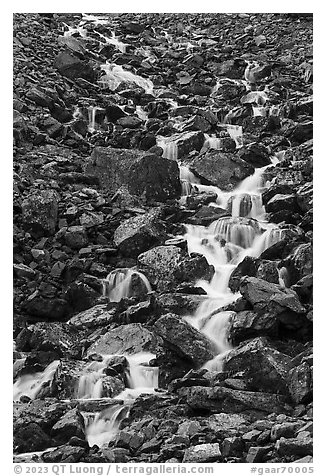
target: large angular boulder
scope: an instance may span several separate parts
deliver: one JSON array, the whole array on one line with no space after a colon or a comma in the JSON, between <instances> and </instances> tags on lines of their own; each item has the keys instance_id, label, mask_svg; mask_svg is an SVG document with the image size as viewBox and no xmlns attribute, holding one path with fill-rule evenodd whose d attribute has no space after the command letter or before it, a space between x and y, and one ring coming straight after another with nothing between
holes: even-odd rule
<instances>
[{"instance_id":1,"label":"large angular boulder","mask_svg":"<svg viewBox=\"0 0 326 476\"><path fill-rule=\"evenodd\" d=\"M49 236L55 233L58 215L58 206L59 196L57 192L53 190L44 190L34 194L23 200L22 205L22 220L24 228L37 238L45 235Z\"/></svg>"},{"instance_id":2,"label":"large angular boulder","mask_svg":"<svg viewBox=\"0 0 326 476\"><path fill-rule=\"evenodd\" d=\"M214 462L219 461L222 457L219 445L219 443L211 443L207 444L202 444L190 447L186 449L182 463L197 463Z\"/></svg>"},{"instance_id":3,"label":"large angular boulder","mask_svg":"<svg viewBox=\"0 0 326 476\"><path fill-rule=\"evenodd\" d=\"M271 162L270 158L269 153L266 147L261 144L257 143L253 143L241 148L238 153L238 157L255 167L263 167L270 164Z\"/></svg>"},{"instance_id":4,"label":"large angular boulder","mask_svg":"<svg viewBox=\"0 0 326 476\"><path fill-rule=\"evenodd\" d=\"M151 247L165 240L166 236L162 223L159 219L159 213L157 210L153 210L147 213L130 218L122 222L115 231L114 236L114 243L123 255L135 257L147 250Z\"/></svg>"},{"instance_id":5,"label":"large angular boulder","mask_svg":"<svg viewBox=\"0 0 326 476\"><path fill-rule=\"evenodd\" d=\"M283 413L288 413L292 409L287 404L284 396L267 393L257 392L241 391L218 386L214 387L208 387L194 386L183 389L188 405L195 410L210 410L216 413L238 413L249 410L257 410L269 414L272 412Z\"/></svg>"},{"instance_id":6,"label":"large angular boulder","mask_svg":"<svg viewBox=\"0 0 326 476\"><path fill-rule=\"evenodd\" d=\"M79 313L74 316L69 320L69 324L77 329L88 329L100 326L104 326L109 324L112 320L115 310L114 308L109 310L106 305L97 305Z\"/></svg>"},{"instance_id":7,"label":"large angular boulder","mask_svg":"<svg viewBox=\"0 0 326 476\"><path fill-rule=\"evenodd\" d=\"M173 245L167 246L158 246L138 256L139 267L146 275L158 291L175 290L176 285L182 283L191 283L195 284L198 279L210 280L214 272L213 267L209 265L206 259L202 256L196 255L190 256L185 253L178 247Z\"/></svg>"},{"instance_id":8,"label":"large angular boulder","mask_svg":"<svg viewBox=\"0 0 326 476\"><path fill-rule=\"evenodd\" d=\"M67 443L72 436L75 436L81 439L85 439L85 429L84 420L82 414L77 410L79 409L74 408L62 416L56 423L52 428L51 435L55 438L58 443L62 444Z\"/></svg>"},{"instance_id":9,"label":"large angular boulder","mask_svg":"<svg viewBox=\"0 0 326 476\"><path fill-rule=\"evenodd\" d=\"M166 150L165 154L169 154L169 151L173 149L175 156L173 157L175 160L180 159L195 150L200 151L203 145L205 140L205 136L202 132L194 131L189 132L184 132L179 134L175 134L163 140L158 140L157 144Z\"/></svg>"},{"instance_id":10,"label":"large angular boulder","mask_svg":"<svg viewBox=\"0 0 326 476\"><path fill-rule=\"evenodd\" d=\"M231 318L229 328L229 339L234 345L238 345L241 341L258 336L277 336L279 326L279 322L276 316L271 315L268 313L261 313L249 310L246 310L235 313Z\"/></svg>"},{"instance_id":11,"label":"large angular boulder","mask_svg":"<svg viewBox=\"0 0 326 476\"><path fill-rule=\"evenodd\" d=\"M158 339L153 333L138 323L131 324L120 326L108 332L102 336L93 344L87 349L87 356L91 355L95 353L103 355L111 355L115 354L124 355L130 355L141 352L148 352L156 350Z\"/></svg>"},{"instance_id":12,"label":"large angular boulder","mask_svg":"<svg viewBox=\"0 0 326 476\"><path fill-rule=\"evenodd\" d=\"M154 328L156 333L162 337L169 347L170 347L180 355L189 359L196 365L199 366L207 361L212 359L214 355L214 348L212 342L205 336L181 318L173 314L166 314L158 319L155 323Z\"/></svg>"},{"instance_id":13,"label":"large angular boulder","mask_svg":"<svg viewBox=\"0 0 326 476\"><path fill-rule=\"evenodd\" d=\"M258 312L265 312L271 316L277 316L278 320L288 327L297 328L301 327L304 321L304 315L306 311L304 307L301 303L296 292L291 289L282 289L280 285L268 282L262 279L251 277L243 277L240 283L240 292L245 299L250 302L254 310Z\"/></svg>"},{"instance_id":14,"label":"large angular boulder","mask_svg":"<svg viewBox=\"0 0 326 476\"><path fill-rule=\"evenodd\" d=\"M67 49L59 53L56 57L54 63L54 67L58 70L60 74L70 79L82 78L88 81L93 82L96 77L96 73L92 66L88 62L81 59L76 56L71 52Z\"/></svg>"},{"instance_id":15,"label":"large angular boulder","mask_svg":"<svg viewBox=\"0 0 326 476\"><path fill-rule=\"evenodd\" d=\"M171 198L176 198L180 197L181 191L181 185L179 175L178 163L153 154L149 155L142 152L126 149L121 149L100 147L96 147L93 151L86 168L86 172L96 176L99 178L101 186L114 193L122 186L125 185L131 194L142 197L148 200L164 201Z\"/></svg>"},{"instance_id":16,"label":"large angular boulder","mask_svg":"<svg viewBox=\"0 0 326 476\"><path fill-rule=\"evenodd\" d=\"M216 186L223 190L228 191L233 189L235 185L250 175L254 173L254 167L238 157L231 153L225 153L215 150L209 150L208 152L193 159L189 165L189 169L205 183Z\"/></svg>"},{"instance_id":17,"label":"large angular boulder","mask_svg":"<svg viewBox=\"0 0 326 476\"><path fill-rule=\"evenodd\" d=\"M288 396L288 374L293 366L290 357L278 351L272 347L266 338L258 337L248 342L233 350L225 357L224 364L224 370L227 372L234 372L239 371L243 372L245 378L249 380L251 389L255 391L261 391L269 393L280 393Z\"/></svg>"}]
</instances>

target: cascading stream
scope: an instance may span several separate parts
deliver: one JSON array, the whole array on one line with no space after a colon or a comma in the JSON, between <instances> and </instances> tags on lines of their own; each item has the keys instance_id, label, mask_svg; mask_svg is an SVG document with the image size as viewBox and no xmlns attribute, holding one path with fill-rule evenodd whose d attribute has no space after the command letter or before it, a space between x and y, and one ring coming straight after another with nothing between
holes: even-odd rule
<instances>
[{"instance_id":1,"label":"cascading stream","mask_svg":"<svg viewBox=\"0 0 326 476\"><path fill-rule=\"evenodd\" d=\"M198 253L204 256L209 264L214 266L215 274L210 282L199 280L196 285L200 287L207 293L207 298L200 305L192 316L184 317L187 321L208 337L214 344L217 356L203 366L208 369L218 371L222 370L224 357L232 348L227 338L228 324L235 312L229 311L215 312L220 308L233 302L239 297L241 293L232 293L228 286L230 275L239 263L247 256L258 257L263 251L277 242L282 238L283 230L273 224L266 221L265 212L261 197L264 186L262 178L265 167L257 169L254 174L243 181L231 192L223 192L217 187L213 187L213 191L219 195L214 205L227 209L232 217L223 217L211 223L208 227L192 225L186 225L186 237L188 248L188 253ZM286 269L279 272L280 278L280 284L286 285L287 278ZM277 158L273 158L273 166L278 162ZM198 184L194 182L193 187L199 188Z\"/></svg>"},{"instance_id":2,"label":"cascading stream","mask_svg":"<svg viewBox=\"0 0 326 476\"><path fill-rule=\"evenodd\" d=\"M124 355L128 362L128 366L125 372L126 388L121 393L114 397L115 400L123 400L124 403L111 404L106 408L100 412L94 413L84 412L84 417L87 439L90 446L95 444L99 446L109 442L114 439L119 429L121 421L128 415L133 402L139 395L155 393L155 389L158 388L158 367L151 367L149 364L151 360L155 359L155 355L150 353L141 352L133 355ZM107 355L102 357L101 362L91 362L86 368L84 373L79 380L77 395L78 399L95 399L106 400L103 396L103 387L102 383L106 375L105 371L109 363L109 360L117 356Z\"/></svg>"}]
</instances>

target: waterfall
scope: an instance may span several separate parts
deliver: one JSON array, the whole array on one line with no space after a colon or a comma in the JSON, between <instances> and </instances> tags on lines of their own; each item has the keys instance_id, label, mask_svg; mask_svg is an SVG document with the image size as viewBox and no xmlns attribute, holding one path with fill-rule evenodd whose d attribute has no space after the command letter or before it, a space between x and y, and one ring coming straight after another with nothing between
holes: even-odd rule
<instances>
[{"instance_id":1,"label":"waterfall","mask_svg":"<svg viewBox=\"0 0 326 476\"><path fill-rule=\"evenodd\" d=\"M232 217L223 217L212 222L208 227L191 225L185 225L186 229L185 237L187 241L188 253L197 253L203 255L209 264L214 267L214 275L210 282L199 280L196 284L206 292L207 297L199 306L194 314L183 318L186 320L211 340L215 348L216 356L204 365L206 369L214 371L221 371L225 357L231 348L228 338L228 329L229 321L235 313L231 311L215 312L220 308L231 303L240 297L240 293L233 294L228 285L230 276L235 267L247 256L258 257L265 250L282 239L284 231L274 224L265 222L265 209L262 203L261 194L264 189L263 178L263 173L267 166L255 170L254 174L244 180L231 192L224 192L215 187L215 191L218 195L217 205L230 210ZM282 268L279 272L279 278L280 284L285 286L288 281L287 270ZM193 187L200 189L201 185L193 184ZM273 158L272 163L277 163L279 159Z\"/></svg>"},{"instance_id":2,"label":"waterfall","mask_svg":"<svg viewBox=\"0 0 326 476\"><path fill-rule=\"evenodd\" d=\"M221 140L222 139L212 136L207 135L209 134L205 134L205 141L200 152L201 153L203 153L210 149L222 150L220 149L222 149Z\"/></svg>"},{"instance_id":3,"label":"waterfall","mask_svg":"<svg viewBox=\"0 0 326 476\"><path fill-rule=\"evenodd\" d=\"M89 120L88 131L92 133L95 132L96 128L96 111L101 109L95 106L90 106L88 109L88 118Z\"/></svg>"},{"instance_id":4,"label":"waterfall","mask_svg":"<svg viewBox=\"0 0 326 476\"><path fill-rule=\"evenodd\" d=\"M102 38L104 39L107 44L111 44L112 45L116 48L122 53L126 53L126 49L128 45L118 40L115 35L115 32L112 32L112 36L111 37L107 37L102 34L98 32L97 34Z\"/></svg>"},{"instance_id":5,"label":"waterfall","mask_svg":"<svg viewBox=\"0 0 326 476\"><path fill-rule=\"evenodd\" d=\"M233 140L234 140L236 144L236 148L241 148L243 145L242 126L227 124L226 128L228 133Z\"/></svg>"},{"instance_id":6,"label":"waterfall","mask_svg":"<svg viewBox=\"0 0 326 476\"><path fill-rule=\"evenodd\" d=\"M135 74L130 71L124 70L122 66L109 63L101 65L101 69L106 73L99 79L99 83L104 87L109 87L112 91L116 90L121 83L133 83L144 90L147 94L153 94L153 90L154 86L151 80L143 78Z\"/></svg>"},{"instance_id":7,"label":"waterfall","mask_svg":"<svg viewBox=\"0 0 326 476\"><path fill-rule=\"evenodd\" d=\"M161 136L157 136L157 146L161 147L163 150L163 158L166 158L172 160L177 160L178 158L178 146L176 141L174 137L168 137L168 138Z\"/></svg>"},{"instance_id":8,"label":"waterfall","mask_svg":"<svg viewBox=\"0 0 326 476\"><path fill-rule=\"evenodd\" d=\"M199 184L200 180L190 171L188 167L183 165L179 165L180 177L180 178L182 190L181 196L186 196L191 194L193 189L194 189L193 185L195 184Z\"/></svg>"},{"instance_id":9,"label":"waterfall","mask_svg":"<svg viewBox=\"0 0 326 476\"><path fill-rule=\"evenodd\" d=\"M87 439L90 446L95 444L100 446L113 440L118 432L121 422L128 414L133 401L141 394L153 394L158 386L158 379L159 371L158 367L153 367L148 364L157 356L148 352L141 352L133 355L124 355L128 362L128 367L125 371L125 378L128 386L119 395L115 396L113 400L122 400L125 402L111 405L103 411L95 413L83 413ZM104 355L101 362L91 362L86 368L84 374L80 376L77 397L79 399L104 399L102 395L102 379L106 376L105 372L112 355Z\"/></svg>"},{"instance_id":10,"label":"waterfall","mask_svg":"<svg viewBox=\"0 0 326 476\"><path fill-rule=\"evenodd\" d=\"M59 364L60 360L55 360L47 366L45 370L41 372L37 372L32 374L25 374L19 377L15 383L14 386L13 400L18 402L21 396L26 396L33 400L38 396L43 388L50 382L51 382Z\"/></svg>"},{"instance_id":11,"label":"waterfall","mask_svg":"<svg viewBox=\"0 0 326 476\"><path fill-rule=\"evenodd\" d=\"M133 296L133 279L138 279L137 288L140 287L143 291L148 293L152 290L149 282L145 275L133 269L127 268L118 268L109 273L106 279L102 281L103 287L103 295L109 298L110 302L118 302L122 300L120 299L131 297Z\"/></svg>"}]
</instances>

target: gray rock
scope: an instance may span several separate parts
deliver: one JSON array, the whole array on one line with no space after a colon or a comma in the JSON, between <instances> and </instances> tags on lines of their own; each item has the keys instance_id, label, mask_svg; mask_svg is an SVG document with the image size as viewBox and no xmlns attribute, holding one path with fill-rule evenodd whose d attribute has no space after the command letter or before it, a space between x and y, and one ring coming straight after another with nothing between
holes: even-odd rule
<instances>
[{"instance_id":1,"label":"gray rock","mask_svg":"<svg viewBox=\"0 0 326 476\"><path fill-rule=\"evenodd\" d=\"M220 450L219 443L211 443L209 444L202 444L190 447L186 449L182 463L198 463L211 462L215 462L220 460L222 456Z\"/></svg>"},{"instance_id":2,"label":"gray rock","mask_svg":"<svg viewBox=\"0 0 326 476\"><path fill-rule=\"evenodd\" d=\"M282 437L275 443L275 448L277 452L280 456L292 456L296 455L301 456L307 456L313 454L313 440L310 436L302 439L296 438L286 438Z\"/></svg>"},{"instance_id":3,"label":"gray rock","mask_svg":"<svg viewBox=\"0 0 326 476\"><path fill-rule=\"evenodd\" d=\"M310 367L305 361L298 366L290 370L288 377L288 381L289 391L293 401L297 404L310 402L312 398L313 386L312 376L312 372Z\"/></svg>"},{"instance_id":4,"label":"gray rock","mask_svg":"<svg viewBox=\"0 0 326 476\"><path fill-rule=\"evenodd\" d=\"M208 264L206 258L198 255L190 256L184 252L179 247L172 245L167 246L158 246L138 256L138 261L140 269L147 275L151 283L155 285L158 291L169 291L175 290L177 284L182 283L191 283L195 284L199 279L210 280L214 272L213 267Z\"/></svg>"},{"instance_id":5,"label":"gray rock","mask_svg":"<svg viewBox=\"0 0 326 476\"><path fill-rule=\"evenodd\" d=\"M226 413L242 412L246 410L256 410L264 412L268 414L271 412L289 412L290 408L286 403L284 397L277 395L268 393L241 391L219 387L208 388L206 387L190 387L184 390L187 400L188 405L192 408L197 409L204 409L211 410L215 412L228 412Z\"/></svg>"},{"instance_id":6,"label":"gray rock","mask_svg":"<svg viewBox=\"0 0 326 476\"><path fill-rule=\"evenodd\" d=\"M44 190L34 194L22 201L22 220L24 228L38 238L45 235L49 236L55 233L58 215L58 205L59 195L53 190Z\"/></svg>"},{"instance_id":7,"label":"gray rock","mask_svg":"<svg viewBox=\"0 0 326 476\"><path fill-rule=\"evenodd\" d=\"M197 176L205 181L205 182L218 187L223 190L232 190L236 184L244 179L248 176L254 173L254 168L246 162L230 153L225 153L215 150L211 150L206 153L192 160L192 161L189 165L191 171Z\"/></svg>"},{"instance_id":8,"label":"gray rock","mask_svg":"<svg viewBox=\"0 0 326 476\"><path fill-rule=\"evenodd\" d=\"M250 447L249 451L246 457L246 463L260 463L264 461L264 456L273 448L269 446L270 447Z\"/></svg>"},{"instance_id":9,"label":"gray rock","mask_svg":"<svg viewBox=\"0 0 326 476\"><path fill-rule=\"evenodd\" d=\"M61 417L53 427L51 433L56 440L58 442L62 444L68 442L71 436L76 436L82 439L85 439L85 433L84 420L82 414L77 410L79 409L74 408Z\"/></svg>"},{"instance_id":10,"label":"gray rock","mask_svg":"<svg viewBox=\"0 0 326 476\"><path fill-rule=\"evenodd\" d=\"M96 75L94 70L89 63L80 59L74 55L67 49L59 53L56 57L54 63L54 67L58 70L60 74L70 79L82 78L88 81L93 82Z\"/></svg>"},{"instance_id":11,"label":"gray rock","mask_svg":"<svg viewBox=\"0 0 326 476\"><path fill-rule=\"evenodd\" d=\"M158 218L160 216L158 211L153 210L148 213L130 218L122 222L115 231L114 236L114 244L119 248L120 252L126 256L130 256L135 257L144 251L148 250L152 246L165 239L165 235L163 227Z\"/></svg>"},{"instance_id":12,"label":"gray rock","mask_svg":"<svg viewBox=\"0 0 326 476\"><path fill-rule=\"evenodd\" d=\"M33 279L36 275L36 271L30 268L30 267L23 264L15 264L13 265L14 275L15 275L19 278Z\"/></svg>"},{"instance_id":13,"label":"gray rock","mask_svg":"<svg viewBox=\"0 0 326 476\"><path fill-rule=\"evenodd\" d=\"M288 394L288 376L289 372L292 367L291 358L273 348L267 339L259 337L252 340L233 350L226 356L223 369L227 372L242 371L245 377L250 380L250 385L253 390L274 393L279 393Z\"/></svg>"},{"instance_id":14,"label":"gray rock","mask_svg":"<svg viewBox=\"0 0 326 476\"><path fill-rule=\"evenodd\" d=\"M66 245L73 249L80 249L84 247L88 244L88 240L87 233L84 227L82 226L72 226L68 228L64 235L64 237Z\"/></svg>"},{"instance_id":15,"label":"gray rock","mask_svg":"<svg viewBox=\"0 0 326 476\"><path fill-rule=\"evenodd\" d=\"M108 325L112 320L112 318L116 310L114 309L107 310L107 305L97 305L80 313L79 313L71 318L69 321L69 324L77 329L93 328L95 327Z\"/></svg>"},{"instance_id":16,"label":"gray rock","mask_svg":"<svg viewBox=\"0 0 326 476\"><path fill-rule=\"evenodd\" d=\"M172 314L166 314L157 320L154 326L155 332L161 336L168 344L174 350L179 354L188 358L196 365L201 365L205 362L213 358L214 354L214 350L212 342L205 336L185 321L177 316Z\"/></svg>"},{"instance_id":17,"label":"gray rock","mask_svg":"<svg viewBox=\"0 0 326 476\"><path fill-rule=\"evenodd\" d=\"M154 334L138 323L128 324L129 325L120 326L108 332L102 336L92 345L88 348L86 356L89 356L95 353L103 355L122 354L130 355L141 352L155 352L157 348L157 339Z\"/></svg>"}]
</instances>

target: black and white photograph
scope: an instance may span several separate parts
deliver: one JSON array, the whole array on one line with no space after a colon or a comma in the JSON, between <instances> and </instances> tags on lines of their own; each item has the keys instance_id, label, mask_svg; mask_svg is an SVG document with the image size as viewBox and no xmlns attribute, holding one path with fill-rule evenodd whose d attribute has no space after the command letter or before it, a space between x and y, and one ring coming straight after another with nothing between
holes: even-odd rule
<instances>
[{"instance_id":1,"label":"black and white photograph","mask_svg":"<svg viewBox=\"0 0 326 476\"><path fill-rule=\"evenodd\" d=\"M241 474L250 474L250 465L296 468L295 472L313 472L313 106L313 23L316 13L245 13L218 12L218 3L215 12L154 13L62 12L17 12L12 15L13 113L13 412L13 456L15 474L28 474L26 468L49 468L48 474L107 473L108 464L120 464L125 468L176 468L181 472L219 474L219 464L247 464Z\"/></svg>"}]
</instances>

